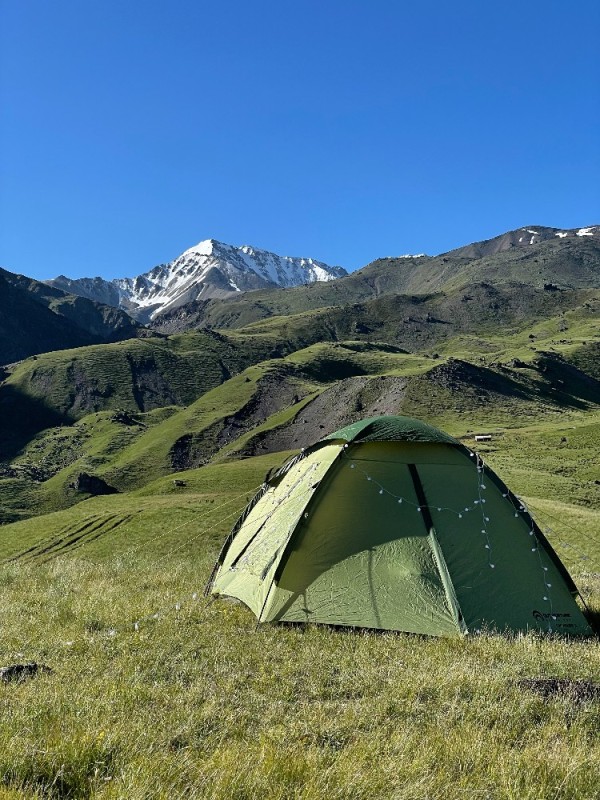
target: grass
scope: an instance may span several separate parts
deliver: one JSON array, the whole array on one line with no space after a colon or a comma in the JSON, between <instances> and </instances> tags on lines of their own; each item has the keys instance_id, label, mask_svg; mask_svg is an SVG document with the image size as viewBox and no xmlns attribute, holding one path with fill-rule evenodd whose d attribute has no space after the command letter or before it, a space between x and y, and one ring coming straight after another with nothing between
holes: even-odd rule
<instances>
[{"instance_id":1,"label":"grass","mask_svg":"<svg viewBox=\"0 0 600 800\"><path fill-rule=\"evenodd\" d=\"M125 425L114 419L115 411L122 407L88 414L77 421L70 420L28 435L22 448L12 461L12 466L21 471L16 478L1 480L0 518L6 523L25 516L58 510L79 501L82 497L68 487L81 471L99 475L120 490L130 490L178 469L178 446L182 452L181 458L195 465L208 461L217 454L219 459L230 457L251 438L264 430L286 424L305 403L304 397L346 375L391 374L415 375L426 370L432 363L428 358L398 352L393 348L360 342L311 345L286 357L263 361L246 369L204 393L185 407L170 405L144 412L130 408L124 395L120 398L136 424ZM278 384L269 393L276 403L246 429L233 431L238 437L228 442L223 438L224 420L238 416L244 424L243 409L258 396L265 381ZM180 354L200 344L193 334L170 337ZM38 361L69 363L70 352L49 353ZM130 358L130 341L109 346L104 356L110 361L114 348L119 348ZM43 483L27 480L27 468L39 469ZM11 377L15 382L21 374L32 377L25 364ZM94 357L88 368L93 371L98 348L87 348ZM284 383L290 396L298 397L297 402L286 399L282 390ZM117 368L114 382L122 385ZM79 353L81 360L86 361L86 353ZM190 371L201 366L190 364ZM160 339L157 346L167 347Z\"/></svg>"},{"instance_id":2,"label":"grass","mask_svg":"<svg viewBox=\"0 0 600 800\"><path fill-rule=\"evenodd\" d=\"M256 632L252 615L245 608L222 601L207 607L193 597L205 577L209 561L207 554L194 560L168 558L158 569L154 559L116 560L99 565L71 558L41 567L12 567L3 574L4 609L9 621L2 629L2 651L6 660L37 660L54 670L25 684L0 686L4 713L0 729L0 781L21 797L170 798L322 798L455 798L470 797L551 799L593 797L600 778L599 728L595 701L576 703L563 696L545 700L519 687L520 678L550 676L599 680L598 647L554 638L485 636L466 640L437 640L394 634L354 633L321 628L263 627ZM23 593L32 598L23 608Z\"/></svg>"}]
</instances>

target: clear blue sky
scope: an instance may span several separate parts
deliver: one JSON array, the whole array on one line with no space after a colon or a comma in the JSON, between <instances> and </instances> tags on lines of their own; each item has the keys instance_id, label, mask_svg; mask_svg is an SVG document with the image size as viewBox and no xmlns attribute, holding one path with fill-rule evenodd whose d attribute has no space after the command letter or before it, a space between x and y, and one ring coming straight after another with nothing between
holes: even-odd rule
<instances>
[{"instance_id":1,"label":"clear blue sky","mask_svg":"<svg viewBox=\"0 0 600 800\"><path fill-rule=\"evenodd\" d=\"M379 256L419 252L436 253L527 224L573 227L600 223L599 57L600 4L597 0L555 1L302 0L0 0L0 167L0 266L38 278L135 275L172 258L201 239L214 238L233 244L248 243L286 255L306 255L354 269Z\"/></svg>"}]
</instances>

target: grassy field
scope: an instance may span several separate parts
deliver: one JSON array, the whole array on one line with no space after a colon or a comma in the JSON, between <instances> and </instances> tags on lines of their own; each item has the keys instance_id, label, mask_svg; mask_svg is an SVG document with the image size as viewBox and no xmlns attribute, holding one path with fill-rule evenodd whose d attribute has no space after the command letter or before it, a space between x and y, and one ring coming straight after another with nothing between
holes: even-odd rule
<instances>
[{"instance_id":1,"label":"grassy field","mask_svg":"<svg viewBox=\"0 0 600 800\"><path fill-rule=\"evenodd\" d=\"M463 640L429 640L405 635L342 632L320 628L265 627L255 631L252 616L243 608L222 601L207 608L193 596L209 563L166 560L158 572L155 561L96 565L77 560L59 561L40 569L13 568L4 573L4 608L12 622L3 628L3 651L14 658L35 657L54 670L29 682L0 688L4 711L0 732L0 765L5 797L198 798L465 798L594 798L600 778L600 753L597 703L560 695L547 700L520 686L520 679L551 675L586 680L599 677L597 645L527 636L509 640L497 635ZM158 619L145 619L134 629L135 618L159 612ZM23 590L32 598L25 613L22 607Z\"/></svg>"},{"instance_id":2,"label":"grassy field","mask_svg":"<svg viewBox=\"0 0 600 800\"><path fill-rule=\"evenodd\" d=\"M486 635L467 639L431 639L410 635L334 630L322 627L260 626L246 608L223 600L207 605L201 593L224 535L269 468L281 462L285 454L219 463L158 479L130 493L89 499L71 508L4 526L0 540L2 615L0 646L3 664L37 661L53 670L21 683L0 684L0 798L238 798L339 798L545 800L596 798L600 781L600 700L563 691L546 698L519 683L524 679L551 677L600 683L600 649L597 641L568 641L558 637ZM600 610L600 492L597 457L600 446L600 415L588 412L517 427L497 428L481 454L553 529L548 533L595 613ZM472 444L472 434L450 417L446 426ZM185 487L174 486L173 477L186 481Z\"/></svg>"}]
</instances>

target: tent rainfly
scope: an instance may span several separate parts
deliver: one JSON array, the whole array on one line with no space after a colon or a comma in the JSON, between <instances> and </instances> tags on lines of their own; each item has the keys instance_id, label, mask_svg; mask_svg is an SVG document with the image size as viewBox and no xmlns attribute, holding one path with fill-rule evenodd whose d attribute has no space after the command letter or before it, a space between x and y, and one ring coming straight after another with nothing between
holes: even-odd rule
<instances>
[{"instance_id":1,"label":"tent rainfly","mask_svg":"<svg viewBox=\"0 0 600 800\"><path fill-rule=\"evenodd\" d=\"M311 622L436 635L458 635L489 630L520 632L551 631L568 635L589 635L593 632L577 602L579 594L573 580L526 508L479 456L442 431L409 417L385 416L366 419L339 430L289 460L263 484L234 527L222 548L205 593L238 598L254 612L259 621Z\"/></svg>"}]
</instances>

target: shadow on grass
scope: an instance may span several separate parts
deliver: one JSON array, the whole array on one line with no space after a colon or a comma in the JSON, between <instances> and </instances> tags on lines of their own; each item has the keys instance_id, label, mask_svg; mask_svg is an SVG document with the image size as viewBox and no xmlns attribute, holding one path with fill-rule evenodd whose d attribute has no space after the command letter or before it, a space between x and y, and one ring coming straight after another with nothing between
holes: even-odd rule
<instances>
[{"instance_id":1,"label":"shadow on grass","mask_svg":"<svg viewBox=\"0 0 600 800\"><path fill-rule=\"evenodd\" d=\"M600 637L600 609L596 608L586 608L584 611L584 615L591 627L597 637Z\"/></svg>"},{"instance_id":2,"label":"shadow on grass","mask_svg":"<svg viewBox=\"0 0 600 800\"><path fill-rule=\"evenodd\" d=\"M591 375L584 372L564 359L553 354L543 353L537 362L537 368L543 375L549 386L548 392L558 404L573 405L584 408L587 403L600 404L600 381Z\"/></svg>"},{"instance_id":3,"label":"shadow on grass","mask_svg":"<svg viewBox=\"0 0 600 800\"><path fill-rule=\"evenodd\" d=\"M19 791L34 792L39 796L53 800L85 800L94 796L97 785L103 778L110 775L114 768L116 759L116 751L103 746L99 741L76 742L71 741L63 744L55 751L38 751L32 758L4 762L4 759L0 759L0 786Z\"/></svg>"},{"instance_id":4,"label":"shadow on grass","mask_svg":"<svg viewBox=\"0 0 600 800\"><path fill-rule=\"evenodd\" d=\"M73 420L70 416L59 412L47 405L44 400L32 397L20 391L14 387L5 385L0 388L0 461L9 461L16 456L33 437L42 431L49 428L72 424Z\"/></svg>"}]
</instances>

